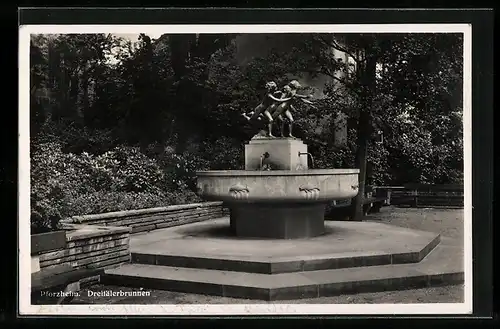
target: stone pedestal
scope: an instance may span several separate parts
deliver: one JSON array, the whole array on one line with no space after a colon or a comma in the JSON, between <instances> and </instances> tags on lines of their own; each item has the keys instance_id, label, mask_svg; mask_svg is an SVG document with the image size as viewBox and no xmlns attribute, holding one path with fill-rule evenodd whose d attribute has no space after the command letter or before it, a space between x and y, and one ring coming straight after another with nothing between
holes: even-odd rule
<instances>
[{"instance_id":1,"label":"stone pedestal","mask_svg":"<svg viewBox=\"0 0 500 329\"><path fill-rule=\"evenodd\" d=\"M231 230L236 236L254 238L293 239L315 237L321 235L325 232L324 216L325 208L325 204L311 203L296 204L279 203L275 204L235 204L230 206L230 224Z\"/></svg>"},{"instance_id":2,"label":"stone pedestal","mask_svg":"<svg viewBox=\"0 0 500 329\"><path fill-rule=\"evenodd\" d=\"M308 164L307 145L298 139L286 138L269 138L262 137L252 139L245 147L245 170L260 170L261 160L261 156L267 152L269 156L264 162L272 165L277 170L303 170L308 169ZM299 152L304 154L299 156Z\"/></svg>"}]
</instances>

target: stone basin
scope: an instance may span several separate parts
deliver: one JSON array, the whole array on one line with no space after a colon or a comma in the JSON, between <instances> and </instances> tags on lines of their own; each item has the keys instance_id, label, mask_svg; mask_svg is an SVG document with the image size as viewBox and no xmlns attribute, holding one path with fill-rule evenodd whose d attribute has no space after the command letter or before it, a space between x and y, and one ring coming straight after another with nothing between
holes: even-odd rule
<instances>
[{"instance_id":1,"label":"stone basin","mask_svg":"<svg viewBox=\"0 0 500 329\"><path fill-rule=\"evenodd\" d=\"M282 170L260 171L238 170L205 171L197 172L197 178L198 195L207 200L217 200L229 203L314 203L318 203L336 200L353 198L358 192L358 179L359 169L310 169L306 170Z\"/></svg>"},{"instance_id":2,"label":"stone basin","mask_svg":"<svg viewBox=\"0 0 500 329\"><path fill-rule=\"evenodd\" d=\"M314 168L313 156L307 151L307 145L295 138L254 138L245 146L245 170L217 170L197 172L197 192L200 197L208 201L223 201L230 212L230 229L236 236L244 237L280 239L299 239L319 236L325 233L324 216L326 203L333 200L349 199L357 196L359 169L309 169L308 158ZM260 170L263 168L272 168L275 170Z\"/></svg>"}]
</instances>

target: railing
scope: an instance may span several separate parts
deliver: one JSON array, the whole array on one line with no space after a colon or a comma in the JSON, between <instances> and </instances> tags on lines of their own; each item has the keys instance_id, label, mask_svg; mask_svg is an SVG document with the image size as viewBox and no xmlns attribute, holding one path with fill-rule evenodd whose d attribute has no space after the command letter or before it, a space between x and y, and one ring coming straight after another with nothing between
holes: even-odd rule
<instances>
[{"instance_id":1,"label":"railing","mask_svg":"<svg viewBox=\"0 0 500 329\"><path fill-rule=\"evenodd\" d=\"M405 186L382 186L374 187L377 195L387 195L388 204L399 206L422 207L436 207L459 208L463 207L464 203L464 190L462 185L438 185L416 184L409 184Z\"/></svg>"},{"instance_id":2,"label":"railing","mask_svg":"<svg viewBox=\"0 0 500 329\"><path fill-rule=\"evenodd\" d=\"M363 207L365 214L379 211L381 207L390 205L397 206L440 208L463 208L464 200L463 185L435 185L413 184L404 186L366 186L365 191L365 197L363 201ZM351 203L350 199L346 200L339 200L329 203L326 210L326 218L334 220L345 220L349 215L349 207Z\"/></svg>"}]
</instances>

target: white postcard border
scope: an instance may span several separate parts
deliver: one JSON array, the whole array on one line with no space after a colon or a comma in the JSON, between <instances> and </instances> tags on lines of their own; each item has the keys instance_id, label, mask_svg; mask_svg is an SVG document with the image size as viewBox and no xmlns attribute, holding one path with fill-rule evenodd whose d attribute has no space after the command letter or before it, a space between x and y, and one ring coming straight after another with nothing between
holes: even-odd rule
<instances>
[{"instance_id":1,"label":"white postcard border","mask_svg":"<svg viewBox=\"0 0 500 329\"><path fill-rule=\"evenodd\" d=\"M19 244L19 293L18 297L19 315L35 315L39 316L60 315L128 315L194 315L214 316L235 315L344 315L449 314L468 314L472 312L472 82L472 32L470 24L367 24L333 25L306 24L308 25L22 25L19 30L19 167L19 199L18 206L19 230L18 234ZM321 33L463 33L464 38L463 75L464 79L463 98L464 148L464 303L414 304L248 304L221 305L211 304L187 305L30 305L31 282L30 259L30 193L29 116L30 64L29 55L31 34L109 33L144 33L148 34L177 33Z\"/></svg>"}]
</instances>

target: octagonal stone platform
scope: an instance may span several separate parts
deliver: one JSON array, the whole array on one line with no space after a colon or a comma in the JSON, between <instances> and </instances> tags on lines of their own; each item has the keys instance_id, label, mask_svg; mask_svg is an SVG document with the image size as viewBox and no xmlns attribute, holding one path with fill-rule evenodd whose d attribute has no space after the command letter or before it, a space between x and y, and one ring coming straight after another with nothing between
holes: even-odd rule
<instances>
[{"instance_id":1,"label":"octagonal stone platform","mask_svg":"<svg viewBox=\"0 0 500 329\"><path fill-rule=\"evenodd\" d=\"M132 262L142 264L221 270L268 274L342 268L420 262L440 241L440 236L433 233L410 230L378 223L342 222L329 222L325 223L326 233L320 237L296 240L252 239L231 236L226 218L215 221L196 223L182 227L152 232L148 234L135 237L131 242Z\"/></svg>"},{"instance_id":2,"label":"octagonal stone platform","mask_svg":"<svg viewBox=\"0 0 500 329\"><path fill-rule=\"evenodd\" d=\"M295 299L328 296L339 294L403 289L412 287L438 285L463 282L462 250L436 234L372 222L327 222L325 234L314 238L286 240L241 238L231 235L228 217L213 221L197 223L134 235L131 240L132 263L108 270L102 278L104 284L124 285L183 292L253 299L272 300Z\"/></svg>"}]
</instances>

